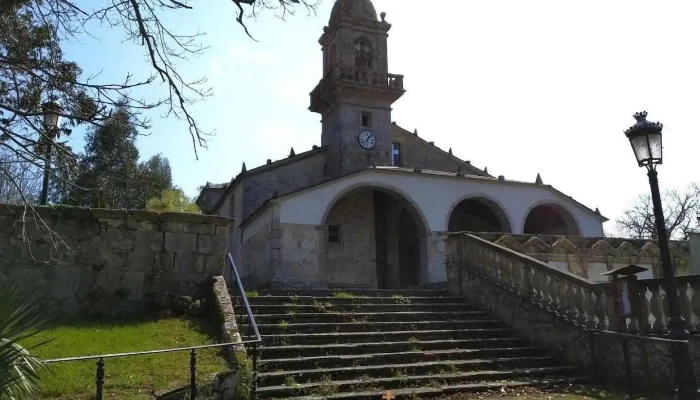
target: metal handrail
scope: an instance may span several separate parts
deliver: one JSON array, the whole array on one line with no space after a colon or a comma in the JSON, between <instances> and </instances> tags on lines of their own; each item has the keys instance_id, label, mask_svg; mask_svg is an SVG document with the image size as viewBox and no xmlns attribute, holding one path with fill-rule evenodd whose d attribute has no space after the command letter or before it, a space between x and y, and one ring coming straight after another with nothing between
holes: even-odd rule
<instances>
[{"instance_id":1,"label":"metal handrail","mask_svg":"<svg viewBox=\"0 0 700 400\"><path fill-rule=\"evenodd\" d=\"M248 317L249 328L253 331L254 339L223 343L174 348L143 351L84 356L60 358L43 360L46 364L57 363L93 360L97 360L95 377L96 389L95 400L103 400L103 392L105 372L105 359L180 352L190 351L190 399L194 400L197 395L196 373L197 365L197 350L213 348L219 348L231 346L252 345L253 381L253 396L257 387L257 346L262 340L239 275L230 253L228 253L227 258L230 269L234 276L244 304Z\"/></svg>"},{"instance_id":2,"label":"metal handrail","mask_svg":"<svg viewBox=\"0 0 700 400\"><path fill-rule=\"evenodd\" d=\"M255 339L249 342L252 346L252 352L251 356L252 362L252 393L254 398L257 387L257 344L262 342L258 327L253 314L240 277L232 257L231 253L227 253L227 258L230 272L235 278L237 287L240 293L240 296L246 310L248 318L247 320L249 331L252 330Z\"/></svg>"},{"instance_id":3,"label":"metal handrail","mask_svg":"<svg viewBox=\"0 0 700 400\"><path fill-rule=\"evenodd\" d=\"M248 320L249 324L252 328L255 337L257 342L263 341L259 332L258 327L251 309L241 281L240 276L231 255L231 253L227 253L227 257L229 264L230 269L233 273L235 277L237 284L239 290L241 294L241 298L244 304L246 311L248 315Z\"/></svg>"}]
</instances>

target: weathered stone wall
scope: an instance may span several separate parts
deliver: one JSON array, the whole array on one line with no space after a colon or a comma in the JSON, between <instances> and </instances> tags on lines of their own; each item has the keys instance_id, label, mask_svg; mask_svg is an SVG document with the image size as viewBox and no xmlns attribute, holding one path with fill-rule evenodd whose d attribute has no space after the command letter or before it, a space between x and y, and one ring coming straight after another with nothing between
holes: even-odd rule
<instances>
[{"instance_id":1,"label":"weathered stone wall","mask_svg":"<svg viewBox=\"0 0 700 400\"><path fill-rule=\"evenodd\" d=\"M492 233L476 233L477 236L547 263L558 269L576 274L592 281L606 281L610 278L599 274L613 269L633 264L648 268L650 272L637 274L640 279L647 279L662 276L660 253L657 241L643 240L636 240L621 238L591 238L576 236L512 234ZM691 254L688 242L678 241L673 241L670 246L674 264L678 276L683 276L691 274Z\"/></svg>"},{"instance_id":2,"label":"weathered stone wall","mask_svg":"<svg viewBox=\"0 0 700 400\"><path fill-rule=\"evenodd\" d=\"M326 246L325 239L327 232L324 227L316 226L289 224L279 224L276 235L280 238L274 242L280 246L275 252L273 263L275 271L275 275L271 286L280 287L294 287L308 289L313 289L325 287L321 281L321 268Z\"/></svg>"},{"instance_id":3,"label":"weathered stone wall","mask_svg":"<svg viewBox=\"0 0 700 400\"><path fill-rule=\"evenodd\" d=\"M227 218L194 214L76 208L70 207L36 207L35 212L19 207L0 205L0 281L15 281L23 288L40 293L47 304L61 303L61 312L68 314L89 313L115 314L136 312L142 309L160 293L169 292L181 295L194 295L202 283L223 272L227 229L231 221Z\"/></svg>"},{"instance_id":4,"label":"weathered stone wall","mask_svg":"<svg viewBox=\"0 0 700 400\"><path fill-rule=\"evenodd\" d=\"M267 285L273 277L272 265L273 229L271 216L261 216L260 221L256 221L258 226L250 226L251 231L246 232L243 242L244 251L241 262L236 265L246 286L258 287Z\"/></svg>"},{"instance_id":5,"label":"weathered stone wall","mask_svg":"<svg viewBox=\"0 0 700 400\"><path fill-rule=\"evenodd\" d=\"M340 199L332 208L327 218L327 226L338 225L340 230L340 242L334 243L327 243L326 256L324 268L324 279L329 285L368 286L376 287L376 244L375 233L374 200L372 191L368 189L355 192L347 195Z\"/></svg>"},{"instance_id":6,"label":"weathered stone wall","mask_svg":"<svg viewBox=\"0 0 700 400\"><path fill-rule=\"evenodd\" d=\"M250 170L250 176L245 176L241 184L243 184L241 221L243 221L255 211L266 201L277 195L282 195L321 183L324 179L324 166L326 159L325 153L318 148L315 153L307 157L302 157L297 161L286 163L282 166L259 172Z\"/></svg>"},{"instance_id":7,"label":"weathered stone wall","mask_svg":"<svg viewBox=\"0 0 700 400\"><path fill-rule=\"evenodd\" d=\"M452 172L458 172L459 167L466 174L485 176L489 176L482 171L468 163L456 157L415 135L392 123L392 142L400 143L401 151L401 167L416 167L424 169Z\"/></svg>"}]
</instances>

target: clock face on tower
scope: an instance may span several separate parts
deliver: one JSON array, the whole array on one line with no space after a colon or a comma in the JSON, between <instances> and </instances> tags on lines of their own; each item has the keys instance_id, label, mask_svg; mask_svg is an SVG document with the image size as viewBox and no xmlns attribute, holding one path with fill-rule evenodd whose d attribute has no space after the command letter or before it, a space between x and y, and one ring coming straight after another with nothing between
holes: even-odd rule
<instances>
[{"instance_id":1,"label":"clock face on tower","mask_svg":"<svg viewBox=\"0 0 700 400\"><path fill-rule=\"evenodd\" d=\"M369 131L365 130L361 131L358 137L358 141L361 147L368 150L374 148L376 144L376 139L375 134Z\"/></svg>"}]
</instances>

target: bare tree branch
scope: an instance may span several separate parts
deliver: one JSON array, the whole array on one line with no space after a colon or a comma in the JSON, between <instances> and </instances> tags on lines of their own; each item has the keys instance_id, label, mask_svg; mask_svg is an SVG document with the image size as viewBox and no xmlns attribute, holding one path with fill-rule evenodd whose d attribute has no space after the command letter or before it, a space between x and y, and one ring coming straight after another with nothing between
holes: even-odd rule
<instances>
[{"instance_id":1,"label":"bare tree branch","mask_svg":"<svg viewBox=\"0 0 700 400\"><path fill-rule=\"evenodd\" d=\"M670 238L681 239L686 238L688 230L698 227L698 216L700 216L700 186L692 183L682 192L676 189L665 191L662 195L662 201L667 233ZM657 239L657 234L653 206L650 195L640 195L630 206L616 222L618 230L623 236L638 239Z\"/></svg>"}]
</instances>

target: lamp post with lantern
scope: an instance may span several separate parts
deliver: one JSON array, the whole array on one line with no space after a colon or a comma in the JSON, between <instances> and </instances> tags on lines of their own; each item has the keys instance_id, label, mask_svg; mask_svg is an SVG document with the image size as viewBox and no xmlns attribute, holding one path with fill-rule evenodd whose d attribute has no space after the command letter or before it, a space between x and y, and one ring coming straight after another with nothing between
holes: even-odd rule
<instances>
[{"instance_id":1,"label":"lamp post with lantern","mask_svg":"<svg viewBox=\"0 0 700 400\"><path fill-rule=\"evenodd\" d=\"M663 125L658 122L647 121L647 112L643 111L635 114L636 123L624 132L630 142L639 166L647 168L651 192L655 222L661 257L665 290L667 294L669 310L668 333L668 338L687 342L684 346L678 343L674 343L672 352L679 399L683 400L698 399L698 386L693 371L692 361L689 354L689 348L687 343L690 338L690 334L680 313L678 290L670 252L668 234L666 229L656 167L662 163L662 133Z\"/></svg>"},{"instance_id":2,"label":"lamp post with lantern","mask_svg":"<svg viewBox=\"0 0 700 400\"><path fill-rule=\"evenodd\" d=\"M52 151L52 145L54 140L58 134L58 128L60 120L60 115L62 111L60 105L52 101L42 104L43 124L44 130L39 141L39 153L45 157L44 170L44 174L40 199L40 205L47 205L48 201L48 190L50 178L51 159Z\"/></svg>"}]
</instances>

